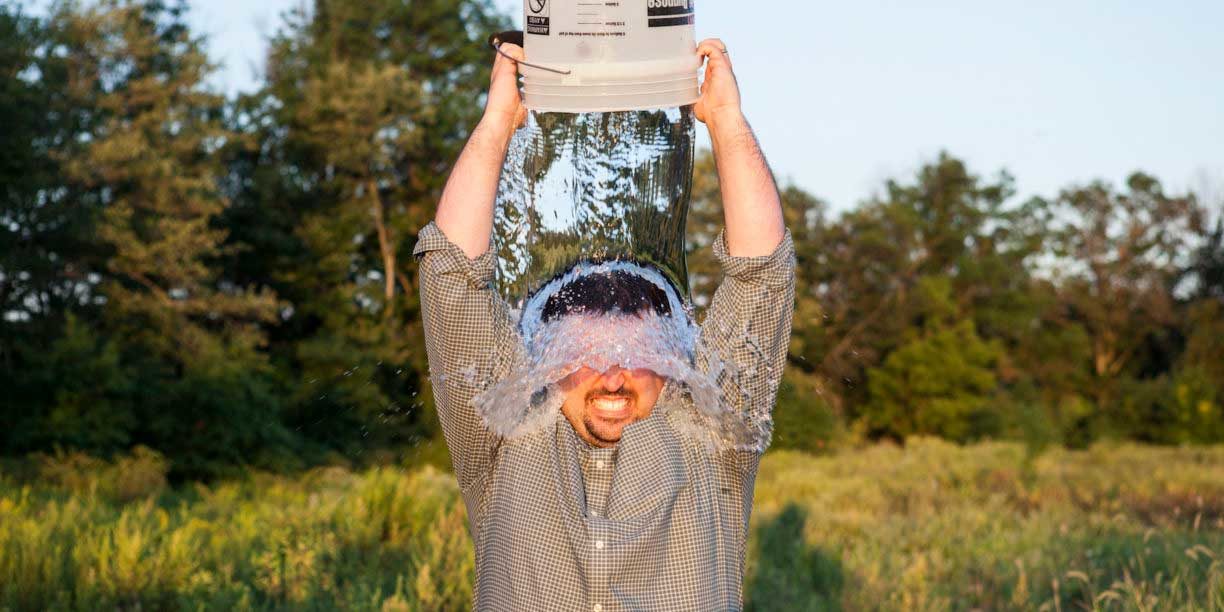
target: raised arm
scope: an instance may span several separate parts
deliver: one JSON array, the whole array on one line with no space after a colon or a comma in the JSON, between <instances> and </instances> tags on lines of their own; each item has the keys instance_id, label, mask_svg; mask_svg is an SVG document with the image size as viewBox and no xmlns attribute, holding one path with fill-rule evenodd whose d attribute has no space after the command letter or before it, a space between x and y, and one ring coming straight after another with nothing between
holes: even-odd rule
<instances>
[{"instance_id":1,"label":"raised arm","mask_svg":"<svg viewBox=\"0 0 1224 612\"><path fill-rule=\"evenodd\" d=\"M497 184L510 138L525 116L517 89L514 63L499 57L493 71L491 90L485 113L457 161L440 200L435 220L421 231L414 253L419 259L422 314L434 398L458 481L465 494L480 483L490 467L499 439L485 427L471 400L509 370L521 345L507 305L494 290L494 254L490 247ZM506 50L516 55L522 51L507 45Z\"/></svg>"},{"instance_id":2,"label":"raised arm","mask_svg":"<svg viewBox=\"0 0 1224 612\"><path fill-rule=\"evenodd\" d=\"M439 203L435 218L436 225L471 258L479 257L488 249L492 229L494 209L500 174L510 141L515 131L525 120L526 114L517 85L517 68L515 63L497 54L492 72L490 89L483 117L471 135L449 178ZM513 57L523 58L522 48L505 43L501 49Z\"/></svg>"},{"instance_id":3,"label":"raised arm","mask_svg":"<svg viewBox=\"0 0 1224 612\"><path fill-rule=\"evenodd\" d=\"M725 401L745 416L764 444L739 454L746 475L755 473L755 465L772 433L772 414L788 348L794 300L794 249L784 224L780 199L773 176L741 110L738 87L724 45L716 39L704 41L698 48L708 59L701 101L696 105L695 115L708 126L712 139L722 193L725 227L712 246L724 276L701 326L701 365L709 368L711 356L726 365L719 379Z\"/></svg>"},{"instance_id":4,"label":"raised arm","mask_svg":"<svg viewBox=\"0 0 1224 612\"><path fill-rule=\"evenodd\" d=\"M740 93L727 48L720 39L708 39L699 45L698 52L707 59L701 98L694 108L696 118L706 124L711 138L721 188L726 230L726 245L730 255L738 257L768 256L782 242L785 231L780 199L775 180L755 137L742 111Z\"/></svg>"}]
</instances>

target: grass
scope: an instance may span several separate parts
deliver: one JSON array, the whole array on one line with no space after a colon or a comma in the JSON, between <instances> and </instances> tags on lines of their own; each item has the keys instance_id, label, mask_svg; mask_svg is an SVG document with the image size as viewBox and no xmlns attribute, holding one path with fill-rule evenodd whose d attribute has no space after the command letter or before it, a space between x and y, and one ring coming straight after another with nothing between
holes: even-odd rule
<instances>
[{"instance_id":1,"label":"grass","mask_svg":"<svg viewBox=\"0 0 1224 612\"><path fill-rule=\"evenodd\" d=\"M818 457L786 451L767 455L759 474L745 593L751 610L851 609L1224 610L1224 448L1154 448L1129 445L1099 446L1087 451L1051 451L1032 459L1016 444L988 443L964 448L925 438L901 448L883 445ZM465 609L470 601L473 564L462 505L451 476L435 469L378 468L358 473L327 467L292 477L253 474L241 481L168 488L164 464L153 452L139 451L112 464L70 454L43 458L30 468L0 473L0 610L63 609L267 609L432 610Z\"/></svg>"}]
</instances>

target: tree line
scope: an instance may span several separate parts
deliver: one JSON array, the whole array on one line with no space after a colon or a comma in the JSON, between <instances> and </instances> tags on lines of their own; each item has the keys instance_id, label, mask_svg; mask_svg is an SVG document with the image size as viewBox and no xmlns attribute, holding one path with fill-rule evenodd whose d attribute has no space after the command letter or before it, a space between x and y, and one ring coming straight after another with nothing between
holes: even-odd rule
<instances>
[{"instance_id":1,"label":"tree line","mask_svg":"<svg viewBox=\"0 0 1224 612\"><path fill-rule=\"evenodd\" d=\"M226 98L211 87L205 39L188 27L184 2L103 0L85 3L62 1L36 12L21 3L0 3L0 384L0 455L73 448L104 455L144 444L166 454L180 479L227 474L244 465L284 470L333 457L389 457L440 436L431 408L412 247L480 110L491 58L484 37L511 25L487 0L317 0L311 9L287 12L268 46L265 74L255 92ZM1224 441L1224 225L1195 193L1169 194L1155 177L1136 172L1119 188L1103 182L1070 187L1056 195L1017 202L1014 180L1004 173L984 178L945 154L848 211L834 216L820 199L791 185L783 194L799 262L795 331L777 417L776 445L816 451L843 440L930 434L963 441L986 437L1021 437L1037 444L1083 445L1105 436L1168 443ZM716 173L708 154L698 157L689 225L689 262L698 312L719 279L708 249L720 225Z\"/></svg>"}]
</instances>

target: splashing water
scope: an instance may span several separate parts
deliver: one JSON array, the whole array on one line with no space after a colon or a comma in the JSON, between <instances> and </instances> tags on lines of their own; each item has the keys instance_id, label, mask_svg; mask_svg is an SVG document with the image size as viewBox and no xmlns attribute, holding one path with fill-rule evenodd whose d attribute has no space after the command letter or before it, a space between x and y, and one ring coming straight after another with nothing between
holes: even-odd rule
<instances>
[{"instance_id":1,"label":"splashing water","mask_svg":"<svg viewBox=\"0 0 1224 612\"><path fill-rule=\"evenodd\" d=\"M725 399L718 381L726 369L722 362L701 349L701 336L677 293L658 270L631 262L618 261L580 265L549 283L529 299L521 314L520 325L526 351L509 375L491 386L474 400L487 425L497 434L513 439L552 425L565 398L557 383L584 366L603 372L614 366L629 369L647 369L669 380L656 408L665 410L678 428L713 450L760 448L763 439ZM572 314L545 322L540 319L544 305L559 289L585 275L608 275L614 271L639 275L665 291L670 303L670 314L659 314L648 308L640 314Z\"/></svg>"},{"instance_id":2,"label":"splashing water","mask_svg":"<svg viewBox=\"0 0 1224 612\"><path fill-rule=\"evenodd\" d=\"M691 107L658 111L574 114L530 113L526 127L515 133L502 174L494 229L497 254L497 288L518 315L524 355L507 376L494 382L474 400L489 427L500 435L513 439L552 425L565 398L556 383L584 366L603 372L615 365L627 369L648 369L669 380L657 404L679 428L715 449L760 447L762 438L727 401L719 381L734 374L707 351L700 350L701 338L688 304L684 233L692 181L694 129ZM670 314L573 314L543 323L541 313L549 298L580 276L624 272L640 276L664 290L670 303Z\"/></svg>"}]
</instances>

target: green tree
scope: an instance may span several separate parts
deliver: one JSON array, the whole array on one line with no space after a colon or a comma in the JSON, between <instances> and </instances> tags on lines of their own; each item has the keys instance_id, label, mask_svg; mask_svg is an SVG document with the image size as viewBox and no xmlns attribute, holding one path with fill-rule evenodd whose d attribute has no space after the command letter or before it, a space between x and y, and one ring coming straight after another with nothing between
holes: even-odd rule
<instances>
[{"instance_id":1,"label":"green tree","mask_svg":"<svg viewBox=\"0 0 1224 612\"><path fill-rule=\"evenodd\" d=\"M1198 248L1190 265L1186 271L1195 283L1194 294L1198 299L1212 299L1224 301L1224 214L1217 218L1214 228L1202 232L1202 243Z\"/></svg>"},{"instance_id":2,"label":"green tree","mask_svg":"<svg viewBox=\"0 0 1224 612\"><path fill-rule=\"evenodd\" d=\"M826 396L850 419L856 419L867 400L866 371L877 366L916 333L926 333L922 300L916 299L917 285L925 279L947 279L955 310L970 319L977 334L1002 342L1006 355L1012 354L1041 315L1040 303L1033 301L1030 268L1042 245L1043 217L1039 203L1010 204L1014 190L1012 178L1004 173L990 181L971 174L962 162L945 154L919 170L911 182L888 180L882 194L822 227L808 273L815 276L810 286L821 306L805 318L821 317L801 332L808 364L798 364L825 381ZM1000 384L1014 384L1014 369L1000 368Z\"/></svg>"},{"instance_id":3,"label":"green tree","mask_svg":"<svg viewBox=\"0 0 1224 612\"><path fill-rule=\"evenodd\" d=\"M235 280L270 287L292 306L270 331L270 351L285 379L292 382L291 422L315 439L356 453L373 444L406 443L427 432L413 407L417 391L427 387L414 260L409 254L417 231L429 221L448 171L481 112L491 52L483 42L488 33L504 28L506 21L485 0L348 2L322 0L288 14L283 28L271 41L264 89L240 101L232 122L257 145L240 150L231 166L229 185L236 203L225 215L232 240L250 246L225 261Z\"/></svg>"},{"instance_id":4,"label":"green tree","mask_svg":"<svg viewBox=\"0 0 1224 612\"><path fill-rule=\"evenodd\" d=\"M101 292L106 300L104 326L122 344L123 362L138 382L136 439L166 451L184 473L207 473L219 466L251 462L264 449L288 444L289 436L280 426L279 408L269 366L260 351L264 338L260 325L276 320L279 305L270 290L248 290L224 277L215 262L224 252L227 235L216 223L228 204L219 186L225 168L219 151L236 137L222 122L224 100L203 86L211 68L198 40L186 28L185 5L114 0L82 8L70 3L57 6L52 19L56 28L66 33L67 93L73 106L89 109L97 118L86 137L61 144L64 177L102 210L96 233L107 252Z\"/></svg>"},{"instance_id":5,"label":"green tree","mask_svg":"<svg viewBox=\"0 0 1224 612\"><path fill-rule=\"evenodd\" d=\"M10 451L31 451L62 447L102 454L126 450L131 447L141 425L135 403L138 396L136 381L130 368L123 362L121 347L115 339L104 337L84 321L69 313L66 317L62 334L42 350L30 350L22 357L26 369L17 383L27 392L20 395L26 409L9 420Z\"/></svg>"},{"instance_id":6,"label":"green tree","mask_svg":"<svg viewBox=\"0 0 1224 612\"><path fill-rule=\"evenodd\" d=\"M1122 415L1110 415L1124 379L1140 375L1140 370L1167 371L1177 347L1168 331L1177 325L1177 305L1173 290L1187 262L1183 260L1195 232L1201 227L1202 213L1193 196L1169 196L1155 178L1138 172L1127 179L1127 191L1119 192L1102 183L1066 190L1050 205L1060 226L1054 228L1052 243L1056 262L1053 267L1060 298L1069 319L1081 325L1090 340L1090 353L1088 394L1103 417L1126 420Z\"/></svg>"},{"instance_id":7,"label":"green tree","mask_svg":"<svg viewBox=\"0 0 1224 612\"><path fill-rule=\"evenodd\" d=\"M78 329L94 325L100 310L100 299L95 290L104 255L93 230L98 207L61 179L61 160L55 152L63 143L75 141L93 121L88 109L73 105L67 97L67 62L60 51L67 42L65 32L51 25L45 17L28 14L17 3L0 4L0 116L5 126L0 131L0 385L6 390L0 404L0 420L8 425L0 436L0 449L20 453L48 440L21 433L38 426L55 394L55 381L72 370L49 372L43 359L65 329L65 313L76 312L79 316Z\"/></svg>"},{"instance_id":8,"label":"green tree","mask_svg":"<svg viewBox=\"0 0 1224 612\"><path fill-rule=\"evenodd\" d=\"M935 435L958 441L964 441L997 432L998 414L990 404L997 388L995 370L1002 353L997 343L985 341L978 335L971 320L958 317L949 279L924 277L917 283L915 297L923 314L921 332L909 334L907 341L890 353L881 365L868 371L868 401L864 411L865 422L873 432L902 437L916 434Z\"/></svg>"},{"instance_id":9,"label":"green tree","mask_svg":"<svg viewBox=\"0 0 1224 612\"><path fill-rule=\"evenodd\" d=\"M1208 298L1194 302L1185 308L1185 347L1174 368L1167 392L1162 395L1160 405L1165 408L1176 432L1167 442L1185 442L1216 443L1224 441L1224 300Z\"/></svg>"}]
</instances>

